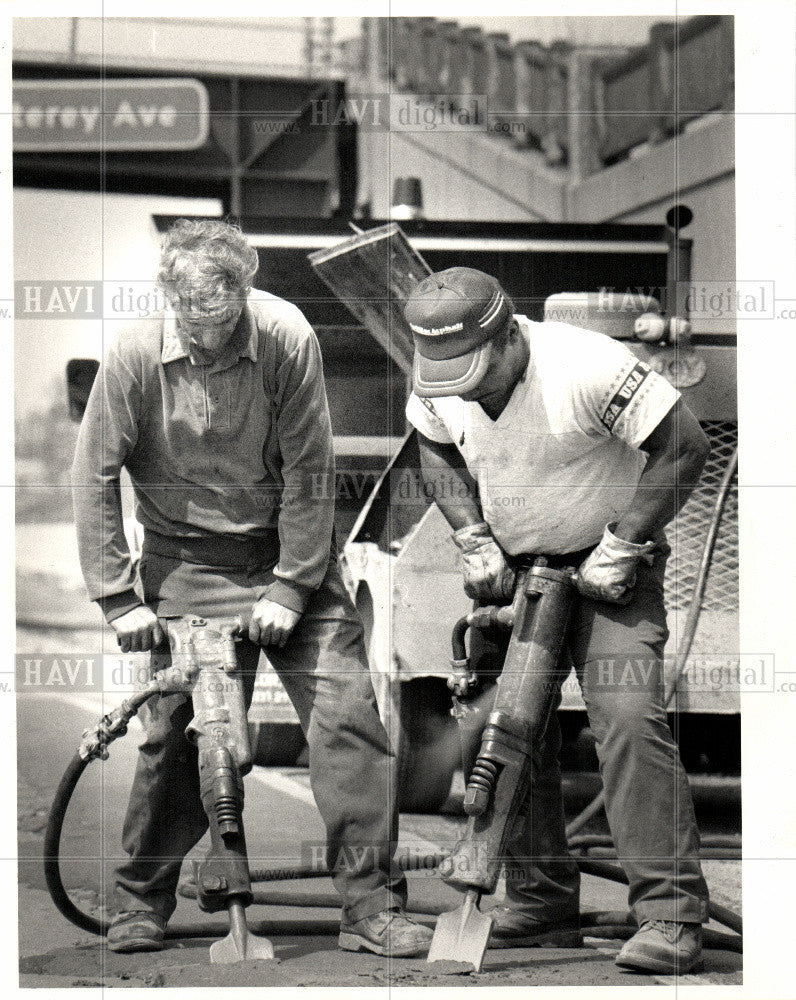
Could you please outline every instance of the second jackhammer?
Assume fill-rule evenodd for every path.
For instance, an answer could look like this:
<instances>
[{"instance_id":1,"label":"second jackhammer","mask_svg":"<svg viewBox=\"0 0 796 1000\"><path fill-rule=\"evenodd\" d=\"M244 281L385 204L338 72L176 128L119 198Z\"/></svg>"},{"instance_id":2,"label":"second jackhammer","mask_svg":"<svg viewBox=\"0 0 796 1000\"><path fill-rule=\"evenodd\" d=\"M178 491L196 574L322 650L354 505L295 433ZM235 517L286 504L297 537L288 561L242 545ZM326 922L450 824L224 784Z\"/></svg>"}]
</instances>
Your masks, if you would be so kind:
<instances>
[{"instance_id":1,"label":"second jackhammer","mask_svg":"<svg viewBox=\"0 0 796 1000\"><path fill-rule=\"evenodd\" d=\"M498 679L494 704L483 730L480 749L467 784L463 808L468 817L465 833L440 871L445 882L466 894L461 906L439 917L427 960L450 960L468 962L479 971L489 942L493 918L478 909L481 896L495 891L507 842L531 785L536 754L567 667L562 663L564 642L575 596L572 567L553 569L541 556L519 576L512 605L481 607L462 620L457 629L460 640L466 628L504 628L512 631L503 669ZM453 660L454 672L451 685L459 715L467 713L466 699L476 681L464 656Z\"/></svg>"},{"instance_id":2,"label":"second jackhammer","mask_svg":"<svg viewBox=\"0 0 796 1000\"><path fill-rule=\"evenodd\" d=\"M270 940L250 934L244 913L253 898L243 825L243 778L252 765L243 686L235 651L235 637L245 629L240 619L205 619L194 615L164 622L171 647L171 662L92 729L84 731L83 740L58 789L45 838L45 876L50 893L59 910L76 925L95 933L107 933L108 923L99 922L78 910L69 898L61 881L58 853L61 831L69 799L85 766L93 759L107 759L109 744L126 733L128 724L148 698L175 693L191 695L194 713L185 736L197 745L201 800L208 819L211 845L204 862L193 863L199 907L206 912L228 911L230 933L209 948L212 963L228 963L251 959L270 959L275 956Z\"/></svg>"}]
</instances>

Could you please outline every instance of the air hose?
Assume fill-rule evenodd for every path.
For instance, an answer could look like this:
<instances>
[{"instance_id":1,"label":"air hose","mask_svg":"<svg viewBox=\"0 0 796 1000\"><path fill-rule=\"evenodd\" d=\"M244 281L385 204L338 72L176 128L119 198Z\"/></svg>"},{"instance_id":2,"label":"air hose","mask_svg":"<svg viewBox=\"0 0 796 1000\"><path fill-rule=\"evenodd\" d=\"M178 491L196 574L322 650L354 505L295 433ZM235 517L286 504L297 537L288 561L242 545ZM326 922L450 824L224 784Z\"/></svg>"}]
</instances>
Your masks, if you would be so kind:
<instances>
[{"instance_id":1,"label":"air hose","mask_svg":"<svg viewBox=\"0 0 796 1000\"><path fill-rule=\"evenodd\" d=\"M664 693L664 707L668 708L675 694L680 677L685 669L696 632L719 527L725 504L738 465L738 452L737 447L726 465L719 488L704 543L697 576L676 658L673 674ZM566 829L567 837L571 838L587 824L604 807L604 789L568 824Z\"/></svg>"},{"instance_id":2,"label":"air hose","mask_svg":"<svg viewBox=\"0 0 796 1000\"><path fill-rule=\"evenodd\" d=\"M82 929L92 933L103 935L107 932L107 922L98 920L76 907L66 892L61 879L59 857L60 840L67 807L73 792L91 758L82 758L78 752L72 759L59 784L51 809L45 834L44 847L44 869L47 888L56 907L69 921Z\"/></svg>"},{"instance_id":3,"label":"air hose","mask_svg":"<svg viewBox=\"0 0 796 1000\"><path fill-rule=\"evenodd\" d=\"M164 690L168 681L165 670L162 675L157 675L143 689L124 700L121 706L104 716L93 730L85 730L80 747L70 762L59 784L51 809L45 834L44 847L44 869L46 883L52 899L59 911L75 925L92 933L106 934L107 922L99 921L75 907L65 891L60 875L59 856L60 841L64 820L69 802L79 780L90 761L96 758L108 759L108 745L127 732L128 723L148 699Z\"/></svg>"},{"instance_id":4,"label":"air hose","mask_svg":"<svg viewBox=\"0 0 796 1000\"><path fill-rule=\"evenodd\" d=\"M44 839L44 869L47 888L56 907L63 916L82 930L102 936L107 933L109 922L92 916L78 908L70 898L63 884L60 869L60 841L68 805L81 776L92 759L102 753L84 754L79 750L70 762L60 782L52 804ZM300 935L336 933L339 928L339 921L280 921L253 923L250 928L254 933ZM319 895L292 896L283 892L273 899L266 893L254 893L254 902L295 906L340 906L339 896L330 894L321 901ZM225 936L229 929L226 925L219 924L197 927L168 927L165 936L170 939L197 937ZM252 882L285 880L286 870L254 869L249 873ZM297 868L289 873L291 879L324 877L332 874L328 868ZM196 888L189 883L183 883L180 888L181 895L196 899ZM405 868L420 867L427 869L429 860L426 856L420 859L410 859ZM434 915L440 911L434 909L420 908L409 912ZM443 860L444 855L438 855L432 859L437 866ZM138 699L140 704L156 691L151 691L146 697ZM122 735L121 726L111 738ZM106 716L101 726L110 718Z\"/></svg>"},{"instance_id":5,"label":"air hose","mask_svg":"<svg viewBox=\"0 0 796 1000\"><path fill-rule=\"evenodd\" d=\"M46 884L54 904L62 915L76 926L90 933L104 936L108 929L108 921L96 918L78 908L69 897L61 880L59 857L60 840L67 807L78 781L92 758L76 753L61 780L52 805L44 842L44 865ZM254 933L265 935L281 934L300 935L337 932L339 922L331 921L309 923L300 920L276 921L265 921L249 926ZM222 937L228 933L229 927L220 922L210 925L181 927L177 926L167 928L165 936L170 939Z\"/></svg>"}]
</instances>

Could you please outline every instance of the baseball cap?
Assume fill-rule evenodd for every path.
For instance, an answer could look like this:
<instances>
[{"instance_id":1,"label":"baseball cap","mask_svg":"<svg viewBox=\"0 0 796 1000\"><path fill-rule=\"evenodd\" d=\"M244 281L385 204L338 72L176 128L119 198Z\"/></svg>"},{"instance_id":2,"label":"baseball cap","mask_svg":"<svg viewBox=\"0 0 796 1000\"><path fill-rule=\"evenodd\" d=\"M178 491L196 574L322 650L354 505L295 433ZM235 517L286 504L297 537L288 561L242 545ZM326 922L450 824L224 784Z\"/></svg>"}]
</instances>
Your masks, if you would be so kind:
<instances>
[{"instance_id":1,"label":"baseball cap","mask_svg":"<svg viewBox=\"0 0 796 1000\"><path fill-rule=\"evenodd\" d=\"M429 398L456 395L468 392L476 386L486 372L491 358L493 338L505 325L511 315L511 303L498 281L482 271L465 267L454 267L430 275L418 284L409 295L405 309L405 316L414 337L413 389L418 396Z\"/></svg>"}]
</instances>

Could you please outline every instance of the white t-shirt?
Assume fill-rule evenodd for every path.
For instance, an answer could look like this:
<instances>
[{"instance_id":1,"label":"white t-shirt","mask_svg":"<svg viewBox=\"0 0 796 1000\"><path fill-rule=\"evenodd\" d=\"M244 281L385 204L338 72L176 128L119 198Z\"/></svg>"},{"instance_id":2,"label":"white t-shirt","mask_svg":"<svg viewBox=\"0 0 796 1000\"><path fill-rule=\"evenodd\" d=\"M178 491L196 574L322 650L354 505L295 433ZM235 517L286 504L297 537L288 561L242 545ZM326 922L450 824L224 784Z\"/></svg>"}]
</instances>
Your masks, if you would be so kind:
<instances>
[{"instance_id":1,"label":"white t-shirt","mask_svg":"<svg viewBox=\"0 0 796 1000\"><path fill-rule=\"evenodd\" d=\"M436 442L456 445L478 485L484 518L503 549L511 555L534 552L554 554L573 552L598 542L607 523L617 520L630 504L646 460L639 447L674 405L680 394L622 344L602 334L561 323L538 323L516 316L531 348L528 369L496 422L487 415L478 402L467 402L455 396L424 400L411 393L406 410L407 418L422 434Z\"/></svg>"}]
</instances>

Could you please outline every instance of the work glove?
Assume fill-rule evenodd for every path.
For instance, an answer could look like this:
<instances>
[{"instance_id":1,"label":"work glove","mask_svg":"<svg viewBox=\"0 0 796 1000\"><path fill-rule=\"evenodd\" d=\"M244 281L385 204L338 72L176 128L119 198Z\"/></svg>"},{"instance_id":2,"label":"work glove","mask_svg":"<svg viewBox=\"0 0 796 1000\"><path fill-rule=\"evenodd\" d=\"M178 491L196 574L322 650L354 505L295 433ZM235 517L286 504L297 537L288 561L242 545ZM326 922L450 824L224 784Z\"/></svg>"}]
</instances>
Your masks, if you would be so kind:
<instances>
[{"instance_id":1,"label":"work glove","mask_svg":"<svg viewBox=\"0 0 796 1000\"><path fill-rule=\"evenodd\" d=\"M633 543L617 537L612 530L617 526L615 522L606 526L601 541L579 567L575 579L578 591L585 597L620 604L628 604L632 598L632 589L635 585L637 567L640 559L652 565L656 543L651 541L640 544Z\"/></svg>"},{"instance_id":2,"label":"work glove","mask_svg":"<svg viewBox=\"0 0 796 1000\"><path fill-rule=\"evenodd\" d=\"M476 524L465 526L452 534L453 541L462 552L462 566L465 592L470 598L484 602L503 602L512 600L515 581L515 572L507 563L505 555L493 537L489 528L485 521Z\"/></svg>"}]
</instances>

